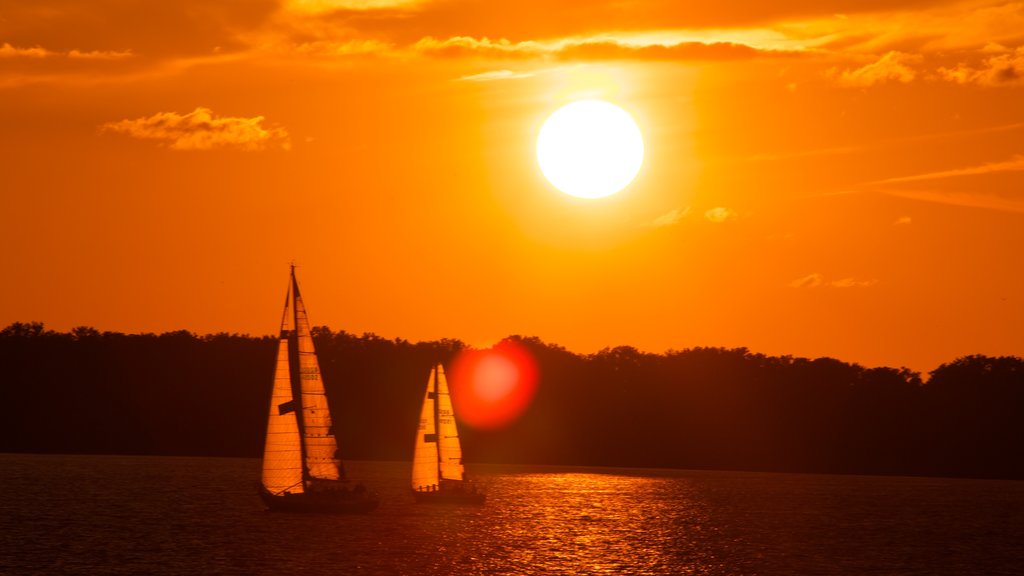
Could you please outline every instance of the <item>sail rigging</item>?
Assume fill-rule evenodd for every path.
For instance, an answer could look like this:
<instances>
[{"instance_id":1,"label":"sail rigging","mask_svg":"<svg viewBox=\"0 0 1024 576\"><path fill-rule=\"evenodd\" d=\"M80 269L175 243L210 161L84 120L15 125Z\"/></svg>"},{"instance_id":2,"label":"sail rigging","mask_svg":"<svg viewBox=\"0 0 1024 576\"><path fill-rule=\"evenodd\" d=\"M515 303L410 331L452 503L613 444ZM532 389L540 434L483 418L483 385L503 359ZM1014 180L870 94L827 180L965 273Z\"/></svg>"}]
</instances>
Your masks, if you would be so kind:
<instances>
[{"instance_id":1,"label":"sail rigging","mask_svg":"<svg viewBox=\"0 0 1024 576\"><path fill-rule=\"evenodd\" d=\"M332 428L332 423L325 390L313 343L309 321L293 270L292 279L296 333L296 350L299 386L302 412L301 425L306 470L309 478L331 480L341 480L340 466L337 457L337 444Z\"/></svg>"},{"instance_id":2,"label":"sail rigging","mask_svg":"<svg viewBox=\"0 0 1024 576\"><path fill-rule=\"evenodd\" d=\"M312 480L340 480L342 477L326 394L313 343L309 321L292 267L281 326L274 383L269 414L263 464L262 483L271 494L304 493Z\"/></svg>"},{"instance_id":3,"label":"sail rigging","mask_svg":"<svg viewBox=\"0 0 1024 576\"><path fill-rule=\"evenodd\" d=\"M289 349L292 331L291 301L292 297L291 285L289 283L281 326L274 381L265 442L262 475L262 482L265 488L272 493L277 494L285 492L300 493L304 491L303 478L303 460L301 440L298 427L298 420L295 415L297 405L293 390Z\"/></svg>"},{"instance_id":4,"label":"sail rigging","mask_svg":"<svg viewBox=\"0 0 1024 576\"><path fill-rule=\"evenodd\" d=\"M413 459L412 487L416 490L438 485L445 480L453 480L460 481L464 479L461 448L449 391L443 367L439 365L434 368L429 379L422 406Z\"/></svg>"},{"instance_id":5,"label":"sail rigging","mask_svg":"<svg viewBox=\"0 0 1024 576\"><path fill-rule=\"evenodd\" d=\"M443 368L439 364L435 370L435 376L437 399L438 454L440 478L448 480L464 480L464 468L462 462L462 453L451 398Z\"/></svg>"}]
</instances>

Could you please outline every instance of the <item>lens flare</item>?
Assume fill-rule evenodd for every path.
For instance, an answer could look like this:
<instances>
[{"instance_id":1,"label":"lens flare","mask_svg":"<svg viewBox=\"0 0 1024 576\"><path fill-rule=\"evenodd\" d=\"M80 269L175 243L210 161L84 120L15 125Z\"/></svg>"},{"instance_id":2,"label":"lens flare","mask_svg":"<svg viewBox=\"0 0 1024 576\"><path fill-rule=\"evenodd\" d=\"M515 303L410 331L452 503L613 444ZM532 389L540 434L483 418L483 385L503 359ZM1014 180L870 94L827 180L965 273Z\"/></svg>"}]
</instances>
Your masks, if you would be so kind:
<instances>
[{"instance_id":1,"label":"lens flare","mask_svg":"<svg viewBox=\"0 0 1024 576\"><path fill-rule=\"evenodd\" d=\"M493 429L503 427L518 418L531 402L537 386L537 370L535 361L527 350L515 341L505 340L491 348L481 350L473 349L465 350L456 357L450 371L450 380L455 411L466 424L479 429Z\"/></svg>"}]
</instances>

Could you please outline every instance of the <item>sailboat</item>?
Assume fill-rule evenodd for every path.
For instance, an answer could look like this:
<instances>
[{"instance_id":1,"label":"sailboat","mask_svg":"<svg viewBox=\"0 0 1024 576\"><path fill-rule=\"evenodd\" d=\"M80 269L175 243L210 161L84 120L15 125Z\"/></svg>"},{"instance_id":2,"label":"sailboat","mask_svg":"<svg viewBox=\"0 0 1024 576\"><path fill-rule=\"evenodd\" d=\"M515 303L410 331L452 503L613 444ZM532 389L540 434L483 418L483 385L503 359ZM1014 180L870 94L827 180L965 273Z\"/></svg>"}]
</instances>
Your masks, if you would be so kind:
<instances>
[{"instance_id":1,"label":"sailboat","mask_svg":"<svg viewBox=\"0 0 1024 576\"><path fill-rule=\"evenodd\" d=\"M376 494L370 492L360 483L354 485L346 478L332 427L332 420L315 350L306 310L301 297L293 265L282 319L275 376L270 405L259 494L271 511L350 513L366 513L377 507L379 502Z\"/></svg>"},{"instance_id":2,"label":"sailboat","mask_svg":"<svg viewBox=\"0 0 1024 576\"><path fill-rule=\"evenodd\" d=\"M439 364L433 369L428 381L415 442L412 475L412 490L415 501L423 503L454 504L482 504L487 496L465 477L461 448L450 395L443 367Z\"/></svg>"}]
</instances>

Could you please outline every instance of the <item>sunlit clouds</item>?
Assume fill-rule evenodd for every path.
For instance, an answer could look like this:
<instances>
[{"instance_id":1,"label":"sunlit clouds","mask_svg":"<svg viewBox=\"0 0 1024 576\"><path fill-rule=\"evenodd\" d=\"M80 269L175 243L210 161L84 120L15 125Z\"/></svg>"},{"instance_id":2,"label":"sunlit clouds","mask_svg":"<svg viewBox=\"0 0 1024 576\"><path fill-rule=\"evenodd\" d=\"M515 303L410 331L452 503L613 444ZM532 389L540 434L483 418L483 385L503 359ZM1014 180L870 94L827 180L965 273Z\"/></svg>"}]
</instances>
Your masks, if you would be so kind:
<instances>
[{"instance_id":1,"label":"sunlit clouds","mask_svg":"<svg viewBox=\"0 0 1024 576\"><path fill-rule=\"evenodd\" d=\"M0 44L0 58L44 58L55 54L55 53L37 46L33 47L23 48L13 46L8 43Z\"/></svg>"},{"instance_id":2,"label":"sunlit clouds","mask_svg":"<svg viewBox=\"0 0 1024 576\"><path fill-rule=\"evenodd\" d=\"M444 39L425 37L412 46L413 51L430 56L454 58L467 57L506 59L609 60L685 61L730 60L764 57L784 57L795 56L798 52L778 50L762 50L743 44L728 42L685 42L663 43L659 41L645 41L639 38L619 39L603 36L596 38L568 38L551 41L529 41L513 42L503 38L495 39L458 36Z\"/></svg>"},{"instance_id":3,"label":"sunlit clouds","mask_svg":"<svg viewBox=\"0 0 1024 576\"><path fill-rule=\"evenodd\" d=\"M295 55L320 58L357 56L364 55L384 55L390 52L393 47L386 43L371 39L356 39L347 41L327 40L321 40L292 45L286 51Z\"/></svg>"},{"instance_id":4,"label":"sunlit clouds","mask_svg":"<svg viewBox=\"0 0 1024 576\"><path fill-rule=\"evenodd\" d=\"M208 150L220 148L234 148L247 151L257 151L273 147L285 149L291 148L287 132L282 128L267 128L262 125L265 118L261 116L251 118L229 117L218 117L208 108L200 107L184 115L173 112L158 113L148 117L106 123L101 127L101 131L123 134L139 139L154 140L165 143L170 148L176 150Z\"/></svg>"},{"instance_id":5,"label":"sunlit clouds","mask_svg":"<svg viewBox=\"0 0 1024 576\"><path fill-rule=\"evenodd\" d=\"M288 10L316 14L330 13L335 11L354 10L354 11L388 9L414 6L418 4L425 3L424 0L286 0L284 4Z\"/></svg>"},{"instance_id":6,"label":"sunlit clouds","mask_svg":"<svg viewBox=\"0 0 1024 576\"><path fill-rule=\"evenodd\" d=\"M1019 29L1024 29L1024 4L1013 2L949 2L929 11L903 9L898 2L887 12L873 5L852 7L845 3L776 3L739 10L708 6L683 9L669 2L637 3L597 2L545 10L545 19L518 17L544 4L533 0L522 5L455 0L443 2L412 0L291 0L248 7L222 2L203 3L200 7L161 7L156 15L178 27L175 39L150 29L153 23L142 23L113 49L108 35L92 34L72 18L53 18L49 25L53 36L75 34L81 45L60 49L47 47L51 38L38 35L0 44L0 59L62 57L98 60L135 60L155 73L178 73L183 65L202 65L196 56L231 53L257 63L272 57L318 60L360 57L432 58L530 62L539 66L559 62L702 62L806 59L841 86L865 88L881 84L931 80L994 86L1018 83L1022 67ZM127 23L141 17L137 10L111 5L96 8L108 12L110 23L127 29ZM23 9L7 15L13 23L30 22L36 13ZM102 71L110 75L124 74L125 70L113 68ZM54 82L62 76L44 76Z\"/></svg>"},{"instance_id":7,"label":"sunlit clouds","mask_svg":"<svg viewBox=\"0 0 1024 576\"><path fill-rule=\"evenodd\" d=\"M890 196L924 202L959 207L989 210L1017 214L1024 214L1024 197L1015 193L1007 194L985 191L969 191L930 189L906 189L886 188L879 191Z\"/></svg>"},{"instance_id":8,"label":"sunlit clouds","mask_svg":"<svg viewBox=\"0 0 1024 576\"><path fill-rule=\"evenodd\" d=\"M502 69L463 76L457 79L461 81L476 82L485 82L501 80L509 80L533 77L535 74L531 72L516 72L506 69Z\"/></svg>"},{"instance_id":9,"label":"sunlit clouds","mask_svg":"<svg viewBox=\"0 0 1024 576\"><path fill-rule=\"evenodd\" d=\"M889 184L944 179L968 176L973 176L1005 172L1015 172L1024 171L1024 155L1018 155L1008 160L986 163L976 166L972 166L891 178L875 182L871 184Z\"/></svg>"},{"instance_id":10,"label":"sunlit clouds","mask_svg":"<svg viewBox=\"0 0 1024 576\"><path fill-rule=\"evenodd\" d=\"M893 51L884 55L877 61L855 69L842 71L837 74L837 80L841 85L853 87L866 87L885 82L895 82L906 83L912 81L917 74L913 67L922 61L922 56Z\"/></svg>"},{"instance_id":11,"label":"sunlit clouds","mask_svg":"<svg viewBox=\"0 0 1024 576\"><path fill-rule=\"evenodd\" d=\"M860 279L849 277L831 281L828 285L835 288L864 288L872 286L878 283L878 281L873 279Z\"/></svg>"},{"instance_id":12,"label":"sunlit clouds","mask_svg":"<svg viewBox=\"0 0 1024 576\"><path fill-rule=\"evenodd\" d=\"M678 224L682 219L688 215L690 211L690 206L687 207L674 209L656 218L648 224L651 227L656 228L672 226Z\"/></svg>"},{"instance_id":13,"label":"sunlit clouds","mask_svg":"<svg viewBox=\"0 0 1024 576\"><path fill-rule=\"evenodd\" d=\"M737 219L738 215L734 210L724 207L715 207L705 211L704 215L705 219L713 223L720 224L728 222Z\"/></svg>"},{"instance_id":14,"label":"sunlit clouds","mask_svg":"<svg viewBox=\"0 0 1024 576\"><path fill-rule=\"evenodd\" d=\"M107 50L87 50L72 49L68 51L60 51L50 50L39 46L27 47L17 47L4 42L0 47L0 59L9 58L58 58L65 57L70 59L91 60L119 60L132 57L132 50L111 51Z\"/></svg>"},{"instance_id":15,"label":"sunlit clouds","mask_svg":"<svg viewBox=\"0 0 1024 576\"><path fill-rule=\"evenodd\" d=\"M816 288L823 285L824 279L820 273L812 273L808 275L794 280L788 285L793 288L806 289Z\"/></svg>"},{"instance_id":16,"label":"sunlit clouds","mask_svg":"<svg viewBox=\"0 0 1024 576\"><path fill-rule=\"evenodd\" d=\"M984 86L1000 86L1010 84L1018 84L1024 82L1024 46L1019 46L1013 51L1000 46L995 46L986 52L1005 52L996 55L987 57L977 66L962 63L950 68L940 68L939 73L945 79L960 84L976 84Z\"/></svg>"},{"instance_id":17,"label":"sunlit clouds","mask_svg":"<svg viewBox=\"0 0 1024 576\"><path fill-rule=\"evenodd\" d=\"M316 321L340 330L415 340L454 338L467 342L493 342L512 333L535 336L582 354L621 344L647 351L715 344L929 370L960 353L1020 354L1024 310L989 305L988 286L1024 294L1024 274L1011 265L1024 241L1024 0L801 0L709 2L578 0L180 0L173 2L35 0L5 3L0 20L0 143L4 159L0 239L12 246L0 263L21 280L0 286L0 323L41 320L57 330L92 324L101 330L266 333L263 311L279 306L274 275L292 259L304 266L303 278L324 295ZM626 110L643 136L642 167L621 191L595 200L567 196L551 183L537 155L538 138L553 112L580 100L604 100ZM564 157L596 141L575 126L554 150ZM625 156L617 151L578 171L603 182L597 171ZM210 278L209 289L195 292L195 278ZM302 213L285 218L285 205Z\"/></svg>"},{"instance_id":18,"label":"sunlit clouds","mask_svg":"<svg viewBox=\"0 0 1024 576\"><path fill-rule=\"evenodd\" d=\"M789 283L789 287L799 289L834 288L840 289L853 288L865 288L873 286L879 282L874 279L861 279L849 277L833 280L828 280L820 273L812 273L796 279Z\"/></svg>"}]
</instances>

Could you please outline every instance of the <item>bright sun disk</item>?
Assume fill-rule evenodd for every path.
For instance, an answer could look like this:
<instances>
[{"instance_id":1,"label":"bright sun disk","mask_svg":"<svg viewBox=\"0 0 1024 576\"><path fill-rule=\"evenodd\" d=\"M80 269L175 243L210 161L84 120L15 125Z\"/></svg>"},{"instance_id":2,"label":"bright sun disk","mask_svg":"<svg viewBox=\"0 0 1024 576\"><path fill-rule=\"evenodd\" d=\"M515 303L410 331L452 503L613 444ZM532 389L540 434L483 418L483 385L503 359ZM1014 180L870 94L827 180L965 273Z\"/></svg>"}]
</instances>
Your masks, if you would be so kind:
<instances>
[{"instance_id":1,"label":"bright sun disk","mask_svg":"<svg viewBox=\"0 0 1024 576\"><path fill-rule=\"evenodd\" d=\"M563 106L550 115L541 128L537 141L537 157L542 173L551 184L564 193L581 198L598 198L611 195L626 187L636 176L643 162L644 144L640 130L630 115L620 107L602 100L590 99L572 102Z\"/></svg>"}]
</instances>

